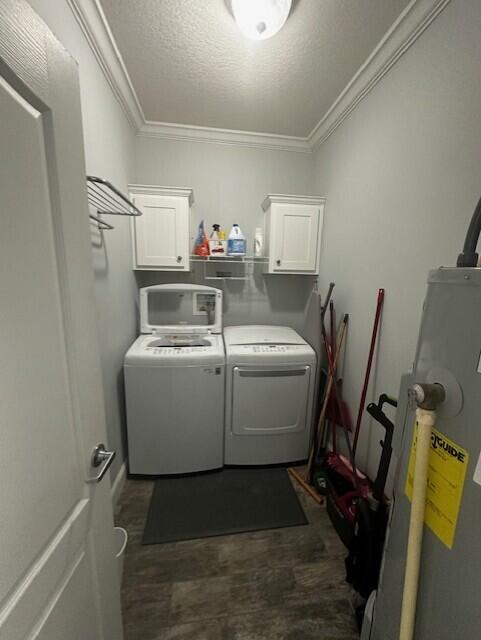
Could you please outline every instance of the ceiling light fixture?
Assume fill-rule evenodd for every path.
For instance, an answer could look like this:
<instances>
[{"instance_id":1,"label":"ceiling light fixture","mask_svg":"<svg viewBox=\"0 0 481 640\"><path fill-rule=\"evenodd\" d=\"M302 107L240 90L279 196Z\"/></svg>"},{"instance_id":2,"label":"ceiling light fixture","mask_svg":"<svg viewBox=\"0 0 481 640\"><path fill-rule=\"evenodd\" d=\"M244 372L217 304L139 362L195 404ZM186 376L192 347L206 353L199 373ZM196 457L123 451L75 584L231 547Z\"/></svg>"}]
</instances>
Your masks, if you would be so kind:
<instances>
[{"instance_id":1,"label":"ceiling light fixture","mask_svg":"<svg viewBox=\"0 0 481 640\"><path fill-rule=\"evenodd\" d=\"M291 8L292 0L232 0L231 4L234 17L241 32L246 37L253 40L263 40L271 37L278 33L285 23L289 14Z\"/></svg>"}]
</instances>

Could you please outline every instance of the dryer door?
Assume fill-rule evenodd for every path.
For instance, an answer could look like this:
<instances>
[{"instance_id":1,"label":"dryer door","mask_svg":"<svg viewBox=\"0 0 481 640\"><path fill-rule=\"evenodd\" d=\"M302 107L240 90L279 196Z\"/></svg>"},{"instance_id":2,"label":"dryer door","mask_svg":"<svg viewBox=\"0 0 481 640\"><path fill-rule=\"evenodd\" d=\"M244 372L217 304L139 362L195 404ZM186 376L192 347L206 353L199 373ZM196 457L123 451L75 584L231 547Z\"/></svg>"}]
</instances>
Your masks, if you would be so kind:
<instances>
[{"instance_id":1,"label":"dryer door","mask_svg":"<svg viewBox=\"0 0 481 640\"><path fill-rule=\"evenodd\" d=\"M232 407L231 430L236 435L278 435L306 430L306 424L311 371L311 367L307 365L297 365L289 367L263 368L248 366L237 366L232 368Z\"/></svg>"}]
</instances>

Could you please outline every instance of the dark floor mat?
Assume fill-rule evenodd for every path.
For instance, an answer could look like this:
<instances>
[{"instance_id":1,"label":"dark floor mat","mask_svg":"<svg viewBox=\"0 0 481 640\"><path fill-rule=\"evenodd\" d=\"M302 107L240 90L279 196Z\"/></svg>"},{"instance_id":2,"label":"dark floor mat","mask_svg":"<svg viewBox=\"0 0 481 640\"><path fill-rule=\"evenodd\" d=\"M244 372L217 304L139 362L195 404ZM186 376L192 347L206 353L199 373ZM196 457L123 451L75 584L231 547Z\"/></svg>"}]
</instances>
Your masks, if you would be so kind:
<instances>
[{"instance_id":1,"label":"dark floor mat","mask_svg":"<svg viewBox=\"0 0 481 640\"><path fill-rule=\"evenodd\" d=\"M207 537L257 530L278 528L307 524L307 520L286 470L282 468L263 468L245 469L226 469L211 473L185 477L165 478L156 480L143 537L143 544L152 544Z\"/></svg>"}]
</instances>

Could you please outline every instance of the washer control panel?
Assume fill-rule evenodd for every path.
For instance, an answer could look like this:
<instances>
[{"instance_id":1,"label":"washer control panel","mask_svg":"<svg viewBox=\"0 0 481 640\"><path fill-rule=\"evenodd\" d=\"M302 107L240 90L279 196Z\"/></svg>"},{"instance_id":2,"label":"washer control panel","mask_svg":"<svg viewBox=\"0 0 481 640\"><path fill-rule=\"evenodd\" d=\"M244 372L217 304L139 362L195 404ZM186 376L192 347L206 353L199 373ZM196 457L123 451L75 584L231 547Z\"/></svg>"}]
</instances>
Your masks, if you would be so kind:
<instances>
[{"instance_id":1,"label":"washer control panel","mask_svg":"<svg viewBox=\"0 0 481 640\"><path fill-rule=\"evenodd\" d=\"M171 356L177 356L186 355L194 353L200 353L207 352L210 347L146 347L152 353L156 355Z\"/></svg>"}]
</instances>

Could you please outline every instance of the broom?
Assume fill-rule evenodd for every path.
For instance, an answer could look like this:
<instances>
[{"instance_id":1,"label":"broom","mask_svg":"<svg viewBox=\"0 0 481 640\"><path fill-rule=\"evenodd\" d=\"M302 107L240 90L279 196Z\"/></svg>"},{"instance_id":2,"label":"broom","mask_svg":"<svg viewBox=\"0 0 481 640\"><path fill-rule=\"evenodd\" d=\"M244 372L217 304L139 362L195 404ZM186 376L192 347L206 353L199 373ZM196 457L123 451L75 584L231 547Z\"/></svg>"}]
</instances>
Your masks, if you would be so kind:
<instances>
[{"instance_id":1,"label":"broom","mask_svg":"<svg viewBox=\"0 0 481 640\"><path fill-rule=\"evenodd\" d=\"M309 455L307 468L305 478L293 467L288 468L288 472L309 495L319 504L323 504L323 499L310 484L313 468L318 452L318 443L322 440L323 429L330 398L335 381L335 377L330 373L318 422L315 435L312 442ZM333 365L336 367L345 339L348 321L348 314L345 314L338 332L336 343L336 348Z\"/></svg>"}]
</instances>

